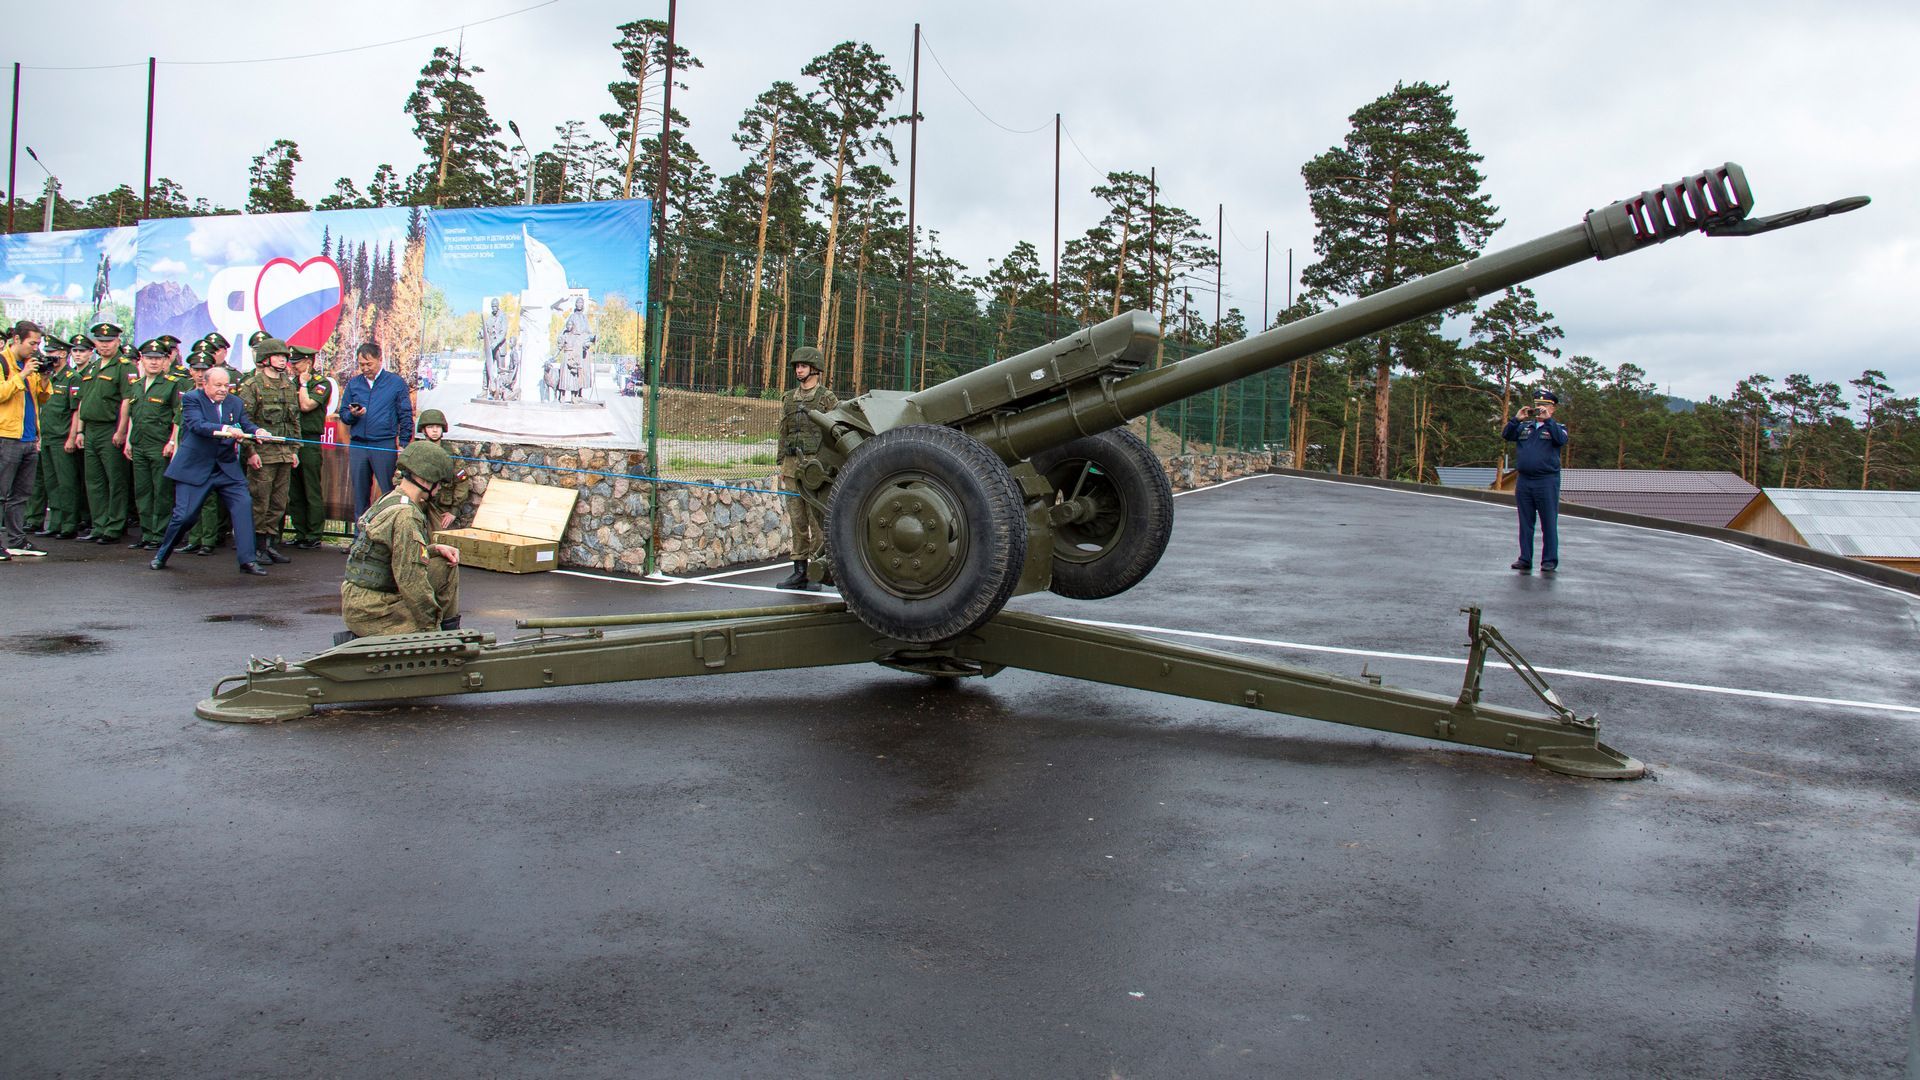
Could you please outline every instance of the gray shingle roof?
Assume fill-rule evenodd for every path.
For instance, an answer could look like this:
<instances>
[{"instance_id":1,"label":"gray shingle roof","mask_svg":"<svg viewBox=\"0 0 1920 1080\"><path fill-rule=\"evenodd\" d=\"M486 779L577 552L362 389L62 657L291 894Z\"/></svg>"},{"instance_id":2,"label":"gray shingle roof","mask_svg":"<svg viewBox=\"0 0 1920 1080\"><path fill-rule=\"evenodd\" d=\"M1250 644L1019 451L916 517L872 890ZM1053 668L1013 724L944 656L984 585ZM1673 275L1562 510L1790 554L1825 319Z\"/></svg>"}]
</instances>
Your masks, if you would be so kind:
<instances>
[{"instance_id":1,"label":"gray shingle roof","mask_svg":"<svg viewBox=\"0 0 1920 1080\"><path fill-rule=\"evenodd\" d=\"M1766 488L1765 492L1772 503L1814 549L1851 557L1920 558L1920 492Z\"/></svg>"},{"instance_id":2,"label":"gray shingle roof","mask_svg":"<svg viewBox=\"0 0 1920 1080\"><path fill-rule=\"evenodd\" d=\"M1725 527L1760 491L1731 472L1707 471L1609 469L1563 469L1560 475L1562 501L1716 527Z\"/></svg>"},{"instance_id":3,"label":"gray shingle roof","mask_svg":"<svg viewBox=\"0 0 1920 1080\"><path fill-rule=\"evenodd\" d=\"M1484 488L1492 488L1498 470L1492 466L1476 467L1446 466L1436 466L1439 482L1446 486Z\"/></svg>"}]
</instances>

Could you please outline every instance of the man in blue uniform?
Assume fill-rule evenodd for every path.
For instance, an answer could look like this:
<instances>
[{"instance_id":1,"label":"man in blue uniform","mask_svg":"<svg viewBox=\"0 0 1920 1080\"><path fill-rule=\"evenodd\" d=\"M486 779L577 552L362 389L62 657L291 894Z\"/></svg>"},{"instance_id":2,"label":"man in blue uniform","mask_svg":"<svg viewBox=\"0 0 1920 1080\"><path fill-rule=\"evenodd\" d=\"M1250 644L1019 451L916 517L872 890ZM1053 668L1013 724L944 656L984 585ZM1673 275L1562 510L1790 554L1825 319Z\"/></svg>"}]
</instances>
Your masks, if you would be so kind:
<instances>
[{"instance_id":1,"label":"man in blue uniform","mask_svg":"<svg viewBox=\"0 0 1920 1080\"><path fill-rule=\"evenodd\" d=\"M1554 572L1558 568L1557 519L1560 486L1561 450L1568 441L1567 429L1553 418L1559 400L1553 391L1540 389L1533 392L1533 405L1521 409L1505 426L1501 437L1516 444L1516 501L1519 517L1520 557L1510 566L1523 572L1531 570L1536 515L1542 536L1541 571Z\"/></svg>"}]
</instances>

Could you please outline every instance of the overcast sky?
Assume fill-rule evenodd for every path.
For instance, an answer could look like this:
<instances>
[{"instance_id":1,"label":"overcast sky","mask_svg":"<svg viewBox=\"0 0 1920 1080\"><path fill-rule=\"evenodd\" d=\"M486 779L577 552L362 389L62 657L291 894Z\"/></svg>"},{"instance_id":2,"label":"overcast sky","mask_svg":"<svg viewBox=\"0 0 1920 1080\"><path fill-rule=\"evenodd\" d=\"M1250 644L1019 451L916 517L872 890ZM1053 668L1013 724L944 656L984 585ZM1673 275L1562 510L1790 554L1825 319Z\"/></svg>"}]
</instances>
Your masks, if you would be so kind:
<instances>
[{"instance_id":1,"label":"overcast sky","mask_svg":"<svg viewBox=\"0 0 1920 1080\"><path fill-rule=\"evenodd\" d=\"M1284 304L1288 248L1298 269L1311 259L1312 228L1299 167L1343 138L1350 113L1403 81L1448 82L1506 226L1492 240L1495 250L1578 221L1583 211L1730 159L1746 166L1762 214L1862 192L1875 204L1846 216L1752 239L1685 238L1633 257L1574 267L1532 285L1567 334L1563 351L1642 365L1663 388L1694 399L1727 392L1745 374L1803 372L1840 382L1879 367L1903 394L1920 393L1917 333L1920 216L1911 193L1920 179L1920 3L1352 2L1340 5L1236 3L791 2L682 0L678 40L704 62L674 102L691 119L690 139L719 173L740 164L728 135L753 96L843 39L868 41L909 81L915 20L946 70L922 55L919 220L975 272L1025 238L1046 252L1052 236L1053 113L1064 115L1062 237L1079 234L1098 216L1087 190L1106 170L1158 168L1165 198L1211 223L1223 202L1226 300L1257 321L1263 294L1262 239L1272 234L1271 310ZM140 183L146 55L160 57L155 172L230 207L244 203L248 161L279 136L297 140L304 154L299 193L317 201L342 174L362 185L381 161L408 173L423 155L401 107L433 45L455 33L330 57L255 64L178 63L302 54L403 38L524 8L538 0L475 0L459 5L393 0L337 0L325 6L198 2L191 14L142 2L28 6L9 17L4 58L24 62L20 135L75 194ZM630 2L561 1L466 29L465 48L495 118L516 120L538 150L556 123L610 110L605 84L620 75L611 42L618 22L666 12ZM82 49L75 22L111 28L108 45ZM18 187L35 191L44 175L21 153ZM138 65L96 72L33 69L77 62Z\"/></svg>"}]
</instances>

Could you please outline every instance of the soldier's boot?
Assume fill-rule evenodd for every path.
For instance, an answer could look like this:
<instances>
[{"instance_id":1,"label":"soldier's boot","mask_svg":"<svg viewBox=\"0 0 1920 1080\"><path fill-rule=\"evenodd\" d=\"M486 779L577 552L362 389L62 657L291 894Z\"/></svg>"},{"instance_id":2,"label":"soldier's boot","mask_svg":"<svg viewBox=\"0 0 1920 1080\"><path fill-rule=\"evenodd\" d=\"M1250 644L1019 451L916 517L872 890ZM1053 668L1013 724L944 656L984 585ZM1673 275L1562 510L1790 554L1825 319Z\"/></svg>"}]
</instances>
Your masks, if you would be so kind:
<instances>
[{"instance_id":1,"label":"soldier's boot","mask_svg":"<svg viewBox=\"0 0 1920 1080\"><path fill-rule=\"evenodd\" d=\"M283 564L289 563L293 560L275 549L268 534L256 534L256 548L259 555L272 563Z\"/></svg>"},{"instance_id":2,"label":"soldier's boot","mask_svg":"<svg viewBox=\"0 0 1920 1080\"><path fill-rule=\"evenodd\" d=\"M777 583L776 588L809 591L816 587L809 580L807 574L807 560L794 560L794 569L788 576Z\"/></svg>"}]
</instances>

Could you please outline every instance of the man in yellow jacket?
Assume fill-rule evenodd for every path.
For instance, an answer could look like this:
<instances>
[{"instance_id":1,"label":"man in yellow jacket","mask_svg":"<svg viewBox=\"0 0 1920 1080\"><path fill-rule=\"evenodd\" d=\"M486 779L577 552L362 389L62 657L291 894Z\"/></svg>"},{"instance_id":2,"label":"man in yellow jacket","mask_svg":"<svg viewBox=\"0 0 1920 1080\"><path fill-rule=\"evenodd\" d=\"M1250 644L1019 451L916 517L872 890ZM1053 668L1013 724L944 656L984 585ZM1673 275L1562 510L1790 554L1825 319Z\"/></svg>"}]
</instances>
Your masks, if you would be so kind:
<instances>
[{"instance_id":1,"label":"man in yellow jacket","mask_svg":"<svg viewBox=\"0 0 1920 1080\"><path fill-rule=\"evenodd\" d=\"M44 361L40 353L41 330L35 323L25 320L15 325L0 351L0 561L9 561L16 556L42 557L46 553L31 543L24 524L24 510L32 491L38 466L40 406L50 397L50 383L42 371Z\"/></svg>"}]
</instances>

